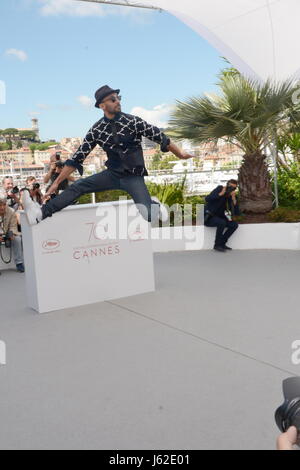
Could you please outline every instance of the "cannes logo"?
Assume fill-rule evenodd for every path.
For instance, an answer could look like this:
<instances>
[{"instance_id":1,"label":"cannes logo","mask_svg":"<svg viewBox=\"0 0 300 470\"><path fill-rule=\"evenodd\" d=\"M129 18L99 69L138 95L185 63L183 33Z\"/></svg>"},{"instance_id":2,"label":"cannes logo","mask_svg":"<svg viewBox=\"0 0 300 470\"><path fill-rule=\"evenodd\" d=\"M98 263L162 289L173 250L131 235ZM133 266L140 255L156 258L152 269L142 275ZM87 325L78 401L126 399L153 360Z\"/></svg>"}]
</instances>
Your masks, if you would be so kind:
<instances>
[{"instance_id":1,"label":"cannes logo","mask_svg":"<svg viewBox=\"0 0 300 470\"><path fill-rule=\"evenodd\" d=\"M0 105L2 104L6 104L6 86L4 81L0 80Z\"/></svg>"},{"instance_id":2,"label":"cannes logo","mask_svg":"<svg viewBox=\"0 0 300 470\"><path fill-rule=\"evenodd\" d=\"M0 365L6 365L6 345L4 341L0 341Z\"/></svg>"},{"instance_id":3,"label":"cannes logo","mask_svg":"<svg viewBox=\"0 0 300 470\"><path fill-rule=\"evenodd\" d=\"M44 249L49 250L57 249L60 245L60 241L56 240L52 239L54 240L48 240L43 242L43 245L42 245Z\"/></svg>"},{"instance_id":4,"label":"cannes logo","mask_svg":"<svg viewBox=\"0 0 300 470\"><path fill-rule=\"evenodd\" d=\"M140 223L136 228L135 230L130 233L129 234L129 239L132 241L138 241L145 240L146 236L145 231L142 229Z\"/></svg>"}]
</instances>

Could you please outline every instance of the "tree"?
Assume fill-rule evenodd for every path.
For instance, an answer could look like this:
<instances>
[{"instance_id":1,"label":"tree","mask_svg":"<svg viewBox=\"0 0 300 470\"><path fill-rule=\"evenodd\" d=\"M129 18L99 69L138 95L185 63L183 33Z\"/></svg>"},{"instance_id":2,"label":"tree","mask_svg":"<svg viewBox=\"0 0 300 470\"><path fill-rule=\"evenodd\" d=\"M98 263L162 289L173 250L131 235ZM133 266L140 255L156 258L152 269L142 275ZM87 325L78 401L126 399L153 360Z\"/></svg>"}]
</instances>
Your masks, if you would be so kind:
<instances>
[{"instance_id":1,"label":"tree","mask_svg":"<svg viewBox=\"0 0 300 470\"><path fill-rule=\"evenodd\" d=\"M221 138L232 144L237 145L244 153L243 162L239 171L239 183L241 202L241 207L244 212L265 213L271 210L273 201L271 183L264 149L267 142L271 141L274 136L274 130L288 115L294 108L292 97L295 90L290 81L278 84L274 84L269 81L264 84L248 80L233 70L220 76L219 86L220 94L208 94L204 96L191 98L184 102L178 102L170 123L173 129L173 135L181 139L189 139L197 143L202 142L217 141Z\"/></svg>"},{"instance_id":2,"label":"tree","mask_svg":"<svg viewBox=\"0 0 300 470\"><path fill-rule=\"evenodd\" d=\"M36 133L33 131L29 130L27 131L20 131L19 135L21 139L24 139L34 141L36 140Z\"/></svg>"},{"instance_id":3,"label":"tree","mask_svg":"<svg viewBox=\"0 0 300 470\"><path fill-rule=\"evenodd\" d=\"M12 150L11 149L11 145L7 143L1 143L0 146L0 151Z\"/></svg>"},{"instance_id":4,"label":"tree","mask_svg":"<svg viewBox=\"0 0 300 470\"><path fill-rule=\"evenodd\" d=\"M19 133L18 129L14 128L6 128L8 129L4 129L2 132L3 135L9 138L11 138L19 135Z\"/></svg>"}]
</instances>

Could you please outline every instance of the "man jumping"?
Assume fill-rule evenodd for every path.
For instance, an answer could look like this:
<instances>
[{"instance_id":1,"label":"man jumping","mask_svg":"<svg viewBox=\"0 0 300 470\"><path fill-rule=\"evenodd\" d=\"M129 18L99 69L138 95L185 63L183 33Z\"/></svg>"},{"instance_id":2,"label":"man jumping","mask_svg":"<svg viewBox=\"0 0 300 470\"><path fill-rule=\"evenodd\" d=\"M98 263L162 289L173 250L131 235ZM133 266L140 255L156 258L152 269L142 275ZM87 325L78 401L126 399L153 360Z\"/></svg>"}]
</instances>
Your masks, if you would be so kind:
<instances>
[{"instance_id":1,"label":"man jumping","mask_svg":"<svg viewBox=\"0 0 300 470\"><path fill-rule=\"evenodd\" d=\"M144 219L151 222L159 218L165 221L168 217L168 211L156 198L151 198L143 177L148 175L145 165L141 143L143 136L159 144L162 152L170 151L180 159L192 158L192 155L183 152L158 128L145 122L139 117L123 113L121 109L119 89L115 90L106 85L98 89L95 94L96 102L95 107L99 108L104 112L104 116L89 130L82 144L71 158L65 162L65 166L59 176L53 183L46 193L45 198L49 198L57 189L60 183L67 178L77 169L82 176L83 172L83 162L97 144L107 153L108 158L105 164L107 169L101 172L80 180L71 185L59 195L49 201L40 208L35 205L31 199L28 191L23 192L23 205L30 225L36 224L66 207L83 194L115 189L124 190L130 194Z\"/></svg>"}]
</instances>

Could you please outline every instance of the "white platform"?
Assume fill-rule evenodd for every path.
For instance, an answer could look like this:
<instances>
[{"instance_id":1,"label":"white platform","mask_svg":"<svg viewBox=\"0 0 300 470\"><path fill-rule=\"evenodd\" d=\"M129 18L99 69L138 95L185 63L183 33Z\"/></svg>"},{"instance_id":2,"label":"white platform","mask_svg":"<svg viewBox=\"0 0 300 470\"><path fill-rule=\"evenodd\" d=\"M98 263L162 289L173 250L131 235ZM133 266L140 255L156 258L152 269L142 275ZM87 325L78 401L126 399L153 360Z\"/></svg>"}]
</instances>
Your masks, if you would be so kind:
<instances>
[{"instance_id":1,"label":"white platform","mask_svg":"<svg viewBox=\"0 0 300 470\"><path fill-rule=\"evenodd\" d=\"M279 249L296 250L300 249L300 223L269 223L265 224L241 224L238 229L231 237L228 244L234 249L242 250L265 249ZM216 232L216 228L200 226L188 226L184 227L168 227L152 229L152 243L154 252L188 251L193 250L208 250L213 248Z\"/></svg>"},{"instance_id":2,"label":"white platform","mask_svg":"<svg viewBox=\"0 0 300 470\"><path fill-rule=\"evenodd\" d=\"M33 227L29 226L26 215L22 212L21 217L28 305L40 313L78 306L150 292L155 290L154 282L153 255L151 241L146 235L146 230L149 225L138 213L136 207L132 202L125 202L71 206ZM117 235L107 238L107 232L111 229L122 223L119 218L124 210L131 210L133 215L127 238L121 239ZM139 230L140 226L144 226L144 230Z\"/></svg>"}]
</instances>

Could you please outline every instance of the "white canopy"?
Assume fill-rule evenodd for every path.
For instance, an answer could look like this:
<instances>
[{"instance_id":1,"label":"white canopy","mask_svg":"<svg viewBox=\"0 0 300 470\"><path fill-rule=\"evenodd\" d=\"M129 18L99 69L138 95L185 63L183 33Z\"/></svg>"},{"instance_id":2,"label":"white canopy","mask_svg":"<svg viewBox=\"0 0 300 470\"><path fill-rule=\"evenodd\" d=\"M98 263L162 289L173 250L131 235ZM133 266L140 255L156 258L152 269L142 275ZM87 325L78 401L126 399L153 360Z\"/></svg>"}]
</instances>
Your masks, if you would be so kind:
<instances>
[{"instance_id":1,"label":"white canopy","mask_svg":"<svg viewBox=\"0 0 300 470\"><path fill-rule=\"evenodd\" d=\"M193 29L210 43L238 69L247 76L264 81L269 78L276 80L281 80L300 77L300 57L299 53L300 25L300 0L139 0L141 4L154 6L168 11L177 17Z\"/></svg>"}]
</instances>

